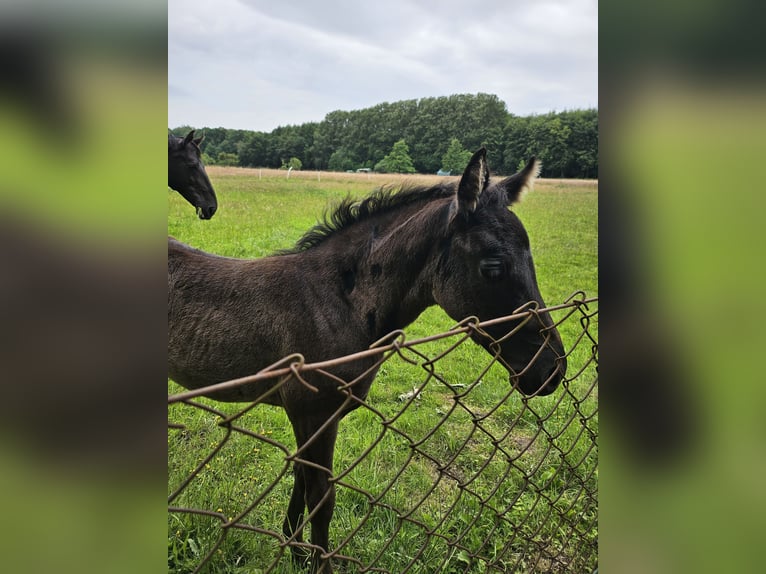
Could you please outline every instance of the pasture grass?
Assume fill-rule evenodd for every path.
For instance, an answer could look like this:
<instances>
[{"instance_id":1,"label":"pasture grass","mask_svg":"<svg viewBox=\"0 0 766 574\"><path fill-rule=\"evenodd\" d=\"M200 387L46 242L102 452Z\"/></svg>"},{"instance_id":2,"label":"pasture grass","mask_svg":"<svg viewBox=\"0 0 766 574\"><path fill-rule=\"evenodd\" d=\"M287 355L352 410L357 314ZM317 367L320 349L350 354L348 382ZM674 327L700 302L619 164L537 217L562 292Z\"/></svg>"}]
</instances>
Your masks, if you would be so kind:
<instances>
[{"instance_id":1,"label":"pasture grass","mask_svg":"<svg viewBox=\"0 0 766 574\"><path fill-rule=\"evenodd\" d=\"M416 351L434 359L453 345L457 347L435 363L432 376L419 364L424 360L406 349L383 364L365 405L348 415L340 424L334 472L339 479L331 536L333 549L364 564L394 572L486 572L488 561L516 572L592 570L596 556L581 552L582 546L595 545L597 510L594 498L597 482L597 455L594 438L598 433L596 378L589 339L578 339L583 327L575 314L558 328L570 353L567 389L527 402L509 390L507 373L471 341L453 337L419 346ZM227 529L205 572L262 572L275 563L275 572L299 572L278 543L293 477L284 456L296 448L290 425L282 409L260 404L236 422L266 440L235 433L227 440L216 413L182 404L170 405L168 419L186 428L168 430L169 493L199 466L201 470L172 504L176 506L207 509L220 516L168 513L168 565L171 572L189 572L222 538L221 522L245 513L240 528ZM378 186L400 178L391 175L291 173L269 170L209 167L208 172L218 194L220 208L212 221L198 221L192 208L176 193L169 194L168 234L208 252L237 257L260 257L291 246L317 219L329 204L349 194L359 198ZM540 288L547 304L559 304L575 290L597 297L597 182L540 180L522 204L514 207L529 232ZM408 341L448 330L455 322L433 306L405 331ZM198 399L199 403L229 415L241 411L244 406ZM338 572L355 571L354 562L335 561ZM414 389L422 391L416 398L400 398ZM597 320L587 328L597 341ZM437 181L436 176L417 176L421 182ZM223 442L220 450L210 461L205 458ZM182 389L170 381L169 394ZM261 529L275 534L255 533L250 529Z\"/></svg>"}]
</instances>

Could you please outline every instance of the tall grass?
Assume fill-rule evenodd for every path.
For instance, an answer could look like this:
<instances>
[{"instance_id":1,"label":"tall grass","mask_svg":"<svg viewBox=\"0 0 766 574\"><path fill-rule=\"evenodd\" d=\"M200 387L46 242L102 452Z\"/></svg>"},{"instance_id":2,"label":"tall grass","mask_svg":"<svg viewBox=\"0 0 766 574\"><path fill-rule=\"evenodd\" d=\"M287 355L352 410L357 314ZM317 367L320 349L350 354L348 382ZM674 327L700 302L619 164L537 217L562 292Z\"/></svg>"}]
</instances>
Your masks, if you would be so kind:
<instances>
[{"instance_id":1,"label":"tall grass","mask_svg":"<svg viewBox=\"0 0 766 574\"><path fill-rule=\"evenodd\" d=\"M340 426L333 473L339 478L331 538L339 553L365 565L390 571L434 572L537 571L590 571L596 554L582 550L595 544L597 460L594 438L598 431L594 365L588 338L578 341L583 329L577 313L563 322L559 329L569 354L569 376L580 374L552 396L525 400L509 390L507 373L472 342L453 337L418 346L417 353L433 359L455 344L457 348L435 363L432 375L422 367L424 359L406 350L384 362L365 405L345 418ZM281 409L260 404L236 422L267 441L235 433L211 460L205 459L227 436L218 416L209 411L177 403L169 408L169 419L186 427L168 432L169 493L199 465L202 469L172 504L210 510L219 517L170 512L168 526L169 571L187 572L222 539L221 518L231 519L249 508L273 482L275 486L241 519L245 529L229 528L205 570L209 572L261 572L274 563L277 572L296 572L276 534L255 533L250 528L279 533L293 481L285 455L296 448L290 425ZM289 246L312 225L331 202L349 194L358 198L393 178L360 174L291 173L212 167L208 170L219 197L220 210L211 222L197 220L191 207L176 194L169 195L168 233L196 247L218 254L239 257L260 257ZM548 305L558 304L577 289L597 297L596 183L541 180L521 205L514 207L529 232L541 291ZM438 308L430 308L405 332L409 341L448 330L455 323ZM237 413L244 405L220 404L202 399L198 402L228 414ZM335 560L340 571L356 571L355 561ZM597 340L597 322L591 320L587 331ZM421 391L417 397L401 398L415 388ZM169 393L182 390L171 381ZM564 320L565 312L557 312L553 319ZM437 178L420 175L421 183Z\"/></svg>"}]
</instances>

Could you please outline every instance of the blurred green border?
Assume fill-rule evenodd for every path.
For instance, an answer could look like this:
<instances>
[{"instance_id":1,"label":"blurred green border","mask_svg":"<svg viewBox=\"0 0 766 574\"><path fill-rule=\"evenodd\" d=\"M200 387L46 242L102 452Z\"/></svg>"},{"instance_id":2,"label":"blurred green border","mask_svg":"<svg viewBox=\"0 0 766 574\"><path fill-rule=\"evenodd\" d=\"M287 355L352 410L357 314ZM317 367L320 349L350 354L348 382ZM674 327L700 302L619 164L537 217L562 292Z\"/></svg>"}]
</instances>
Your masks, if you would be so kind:
<instances>
[{"instance_id":1,"label":"blurred green border","mask_svg":"<svg viewBox=\"0 0 766 574\"><path fill-rule=\"evenodd\" d=\"M0 86L0 225L7 236L20 239L2 246L2 258L23 256L31 238L52 253L59 249L71 260L93 261L90 271L96 278L101 254L114 252L113 267L122 267L125 275L148 273L159 263L158 295L138 294L125 304L157 304L156 315L162 319L166 297L163 291L167 202L165 139L167 131L166 4L144 11L110 4L85 5L60 2L49 6L29 5L4 7L0 27L5 39L2 65L27 70L29 79L38 74L55 86L39 106L31 93L17 92L24 79ZM15 386L5 407L15 418L4 417L0 446L4 460L0 483L5 511L0 524L5 572L130 573L165 571L165 465L125 463L117 443L107 452L89 442L99 443L99 429L89 427L93 411L77 408L77 399L58 407L57 416L79 432L61 434L82 436L82 444L58 446L54 435L45 449L38 449L29 435L41 428L40 414L57 408L34 381L10 374L22 372L24 359L0 351L0 359L7 367L1 384ZM87 304L90 297L105 295L86 288L79 301L61 301L56 308L58 283L69 278L53 275L33 293L16 293L10 280L10 300L0 286L0 320L10 341L33 328L18 329L4 319L29 314L31 326L44 330L46 317L37 312L40 296L48 299L46 310ZM129 414L142 441L154 432L159 449L163 449L166 421L142 410L153 398L133 400L134 388L121 391L137 409ZM157 323L124 338L125 353L156 340ZM49 111L60 104L71 113L64 129L50 121ZM109 329L107 321L85 324L71 324L72 329ZM41 45L46 67L37 69L34 57ZM110 385L109 372L95 372L92 379ZM36 361L49 361L48 348L36 351ZM6 280L25 271L4 267ZM86 408L126 408L116 403ZM163 412L159 384L155 400ZM157 347L155 355L164 355L166 349ZM45 440L38 430L35 440Z\"/></svg>"}]
</instances>

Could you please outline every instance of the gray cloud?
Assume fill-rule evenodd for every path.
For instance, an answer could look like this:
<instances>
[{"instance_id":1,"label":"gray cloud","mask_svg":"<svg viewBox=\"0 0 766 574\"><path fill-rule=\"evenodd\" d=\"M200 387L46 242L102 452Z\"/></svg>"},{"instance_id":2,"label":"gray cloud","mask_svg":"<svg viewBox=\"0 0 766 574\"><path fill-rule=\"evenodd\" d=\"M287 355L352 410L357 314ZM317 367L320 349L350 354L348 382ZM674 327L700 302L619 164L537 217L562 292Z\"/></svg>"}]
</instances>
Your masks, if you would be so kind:
<instances>
[{"instance_id":1,"label":"gray cloud","mask_svg":"<svg viewBox=\"0 0 766 574\"><path fill-rule=\"evenodd\" d=\"M571 108L597 106L597 8L595 0L516 2L489 0L478 6L461 2L391 0L385 3L332 0L315 3L250 0L169 0L169 83L177 89L169 91L169 123L214 126L270 131L279 125L319 121L331 110L364 108L381 102L463 93L487 92L497 94L513 113L522 115Z\"/></svg>"}]
</instances>

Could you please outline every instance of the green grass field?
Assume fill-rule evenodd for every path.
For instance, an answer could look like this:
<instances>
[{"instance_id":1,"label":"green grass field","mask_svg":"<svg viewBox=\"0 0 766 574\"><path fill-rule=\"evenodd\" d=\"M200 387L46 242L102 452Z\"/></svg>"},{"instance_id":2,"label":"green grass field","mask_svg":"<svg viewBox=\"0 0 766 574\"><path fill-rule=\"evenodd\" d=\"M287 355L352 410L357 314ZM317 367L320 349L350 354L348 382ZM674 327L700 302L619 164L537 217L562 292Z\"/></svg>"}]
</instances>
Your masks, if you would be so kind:
<instances>
[{"instance_id":1,"label":"green grass field","mask_svg":"<svg viewBox=\"0 0 766 574\"><path fill-rule=\"evenodd\" d=\"M434 363L433 377L421 365L424 360L411 351L401 353L415 364L395 355L384 363L364 406L347 416L340 425L334 472L338 479L336 511L331 526L332 549L353 560L335 559L336 571L353 572L368 566L392 572L581 572L589 572L595 566L597 457L594 438L598 433L596 374L589 339L582 337L581 314L553 313L569 354L568 384L551 396L524 401L509 389L507 375L482 349L456 336L417 346L416 352L434 359L454 344L458 347ZM173 506L206 510L214 514L168 513L168 565L171 572L190 572L209 551L214 553L203 572L296 572L278 538L293 479L284 455L296 448L289 423L282 410L259 404L235 423L265 440L235 432L228 440L216 413L180 403L169 406L169 420L186 428L168 430L168 493L173 492L198 467L202 469L173 501ZM331 202L348 194L359 197L397 177L360 174L292 173L212 167L207 170L219 196L219 211L211 221L198 221L192 208L176 193L169 194L168 234L205 251L236 257L260 257L291 246L317 219ZM597 297L597 183L541 180L521 205L514 207L529 232L541 292L549 306L563 302L575 290ZM455 323L438 308L430 308L406 332L408 341L446 331ZM246 405L221 404L202 399L198 402L228 415L241 411ZM221 529L221 522L241 516L238 528ZM597 316L588 323L588 333L597 341ZM422 391L417 399L399 399L415 387ZM417 176L423 182L436 181L436 176ZM184 390L170 382L169 394ZM223 443L213 459L205 457Z\"/></svg>"}]
</instances>

